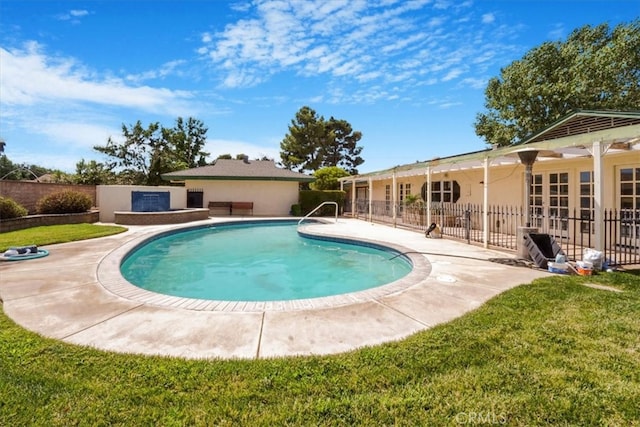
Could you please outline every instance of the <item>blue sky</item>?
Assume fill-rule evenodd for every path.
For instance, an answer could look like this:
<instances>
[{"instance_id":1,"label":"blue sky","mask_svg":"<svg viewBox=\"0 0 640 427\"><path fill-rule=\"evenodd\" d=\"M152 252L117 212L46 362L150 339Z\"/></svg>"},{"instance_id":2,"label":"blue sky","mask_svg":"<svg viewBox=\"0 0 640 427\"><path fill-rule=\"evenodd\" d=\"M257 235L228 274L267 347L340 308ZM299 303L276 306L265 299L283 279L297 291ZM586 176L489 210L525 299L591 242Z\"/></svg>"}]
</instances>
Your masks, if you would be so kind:
<instances>
[{"instance_id":1,"label":"blue sky","mask_svg":"<svg viewBox=\"0 0 640 427\"><path fill-rule=\"evenodd\" d=\"M105 161L92 147L105 144L109 137L122 140L122 124L159 122L166 127L172 127L177 117L201 119L209 129L206 149L213 155L246 153L252 158L266 156L279 160L280 145L296 112L305 104L326 118L344 119L364 135L360 141L365 161L358 171L368 172L413 162L483 149L487 145L475 135L473 124L477 113L484 111L484 89L488 80L534 47L548 40L565 40L571 31L584 25L629 23L640 15L640 0L521 0L479 1L435 0L211 1L197 0L175 1L57 1L1 0L0 5L0 137L6 141L5 153L13 163L26 163L73 172L79 159Z\"/></svg>"}]
</instances>

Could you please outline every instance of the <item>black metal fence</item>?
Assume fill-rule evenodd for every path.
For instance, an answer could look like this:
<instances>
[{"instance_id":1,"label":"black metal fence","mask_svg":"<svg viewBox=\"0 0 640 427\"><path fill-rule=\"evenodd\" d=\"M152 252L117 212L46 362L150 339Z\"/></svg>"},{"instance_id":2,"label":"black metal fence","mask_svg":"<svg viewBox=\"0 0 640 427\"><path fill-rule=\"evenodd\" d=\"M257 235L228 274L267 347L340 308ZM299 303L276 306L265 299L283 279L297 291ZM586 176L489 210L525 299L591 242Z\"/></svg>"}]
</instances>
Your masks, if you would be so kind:
<instances>
[{"instance_id":1,"label":"black metal fence","mask_svg":"<svg viewBox=\"0 0 640 427\"><path fill-rule=\"evenodd\" d=\"M395 204L395 225L425 231L433 221L440 226L443 235L466 241L480 243L484 242L484 220L485 213L482 205L447 203L433 203L431 207L431 217L429 221L426 205L420 202L410 205L399 203ZM551 215L546 208L531 213L531 226L554 237L571 260L583 260L585 250L595 247L595 220L591 217L586 217L578 210L572 210L568 216L562 217ZM614 265L625 265L640 264L640 210L623 210L609 209L604 211L602 224L604 251L604 258ZM520 207L491 205L486 211L487 221L487 240L489 246L511 250L516 250L516 238L518 228L525 225L524 209ZM394 223L394 207L392 203L383 201L356 201L355 210L348 199L345 205L345 212L362 219L385 223Z\"/></svg>"}]
</instances>

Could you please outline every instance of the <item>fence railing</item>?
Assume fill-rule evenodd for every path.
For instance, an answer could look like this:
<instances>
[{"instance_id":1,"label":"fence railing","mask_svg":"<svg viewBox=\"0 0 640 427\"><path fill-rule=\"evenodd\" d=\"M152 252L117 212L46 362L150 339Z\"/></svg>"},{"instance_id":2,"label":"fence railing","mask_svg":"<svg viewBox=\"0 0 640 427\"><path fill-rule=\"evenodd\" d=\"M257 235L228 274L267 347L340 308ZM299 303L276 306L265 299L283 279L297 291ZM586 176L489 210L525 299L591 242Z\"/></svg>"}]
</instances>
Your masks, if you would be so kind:
<instances>
[{"instance_id":1,"label":"fence railing","mask_svg":"<svg viewBox=\"0 0 640 427\"><path fill-rule=\"evenodd\" d=\"M435 203L431 205L431 217L429 222L427 209L425 203L417 203L410 205L399 203L395 205L395 225L425 231L432 221L439 224L443 235L466 241L478 243L484 243L484 220L485 213L482 205L473 204ZM554 237L571 260L582 260L585 249L592 248L595 243L595 222L593 218L581 216L579 210L570 211L568 216L549 215L549 209L539 209L531 213L531 226ZM609 209L604 211L602 227L603 231L604 257L617 265L640 264L640 210L623 210ZM523 208L514 206L489 205L486 212L488 228L487 236L488 246L515 250L517 243L516 238L518 228L524 226L525 217ZM345 212L360 218L385 223L393 223L394 204L384 201L357 201L354 210L350 200L345 203Z\"/></svg>"}]
</instances>

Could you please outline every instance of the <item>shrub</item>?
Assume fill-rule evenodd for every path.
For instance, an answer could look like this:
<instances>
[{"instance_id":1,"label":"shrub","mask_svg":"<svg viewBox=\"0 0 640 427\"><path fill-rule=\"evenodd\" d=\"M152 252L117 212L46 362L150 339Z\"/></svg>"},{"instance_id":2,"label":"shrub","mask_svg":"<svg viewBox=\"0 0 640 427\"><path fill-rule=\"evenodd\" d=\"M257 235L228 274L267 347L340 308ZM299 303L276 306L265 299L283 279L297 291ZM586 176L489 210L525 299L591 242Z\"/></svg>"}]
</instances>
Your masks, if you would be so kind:
<instances>
[{"instance_id":1,"label":"shrub","mask_svg":"<svg viewBox=\"0 0 640 427\"><path fill-rule=\"evenodd\" d=\"M290 212L292 216L301 216L302 214L302 209L300 204L294 204L291 206L291 210Z\"/></svg>"},{"instance_id":2,"label":"shrub","mask_svg":"<svg viewBox=\"0 0 640 427\"><path fill-rule=\"evenodd\" d=\"M22 217L28 215L28 210L10 198L0 196L0 219L8 219Z\"/></svg>"},{"instance_id":3,"label":"shrub","mask_svg":"<svg viewBox=\"0 0 640 427\"><path fill-rule=\"evenodd\" d=\"M43 214L53 214L76 213L86 212L93 204L92 199L87 195L83 193L75 191L68 190L50 194L40 199L37 203L36 208L38 213Z\"/></svg>"},{"instance_id":4,"label":"shrub","mask_svg":"<svg viewBox=\"0 0 640 427\"><path fill-rule=\"evenodd\" d=\"M306 215L314 209L324 201L334 201L338 203L340 212L344 205L346 193L340 190L334 191L326 191L304 190L299 192L299 203L301 206L302 214ZM334 206L325 206L319 211L319 215L332 215L336 212Z\"/></svg>"}]
</instances>

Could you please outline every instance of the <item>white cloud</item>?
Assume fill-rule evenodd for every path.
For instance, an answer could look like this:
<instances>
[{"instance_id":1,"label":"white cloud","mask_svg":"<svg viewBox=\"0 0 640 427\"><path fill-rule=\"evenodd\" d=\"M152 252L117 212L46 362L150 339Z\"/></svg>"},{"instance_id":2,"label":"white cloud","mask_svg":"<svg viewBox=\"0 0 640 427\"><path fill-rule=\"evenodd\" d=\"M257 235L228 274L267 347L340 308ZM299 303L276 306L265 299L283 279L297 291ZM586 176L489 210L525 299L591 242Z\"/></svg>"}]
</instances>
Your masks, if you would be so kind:
<instances>
[{"instance_id":1,"label":"white cloud","mask_svg":"<svg viewBox=\"0 0 640 427\"><path fill-rule=\"evenodd\" d=\"M158 79L162 79L168 76L177 75L184 75L179 70L179 68L188 62L185 60L174 60L161 65L159 68L134 75L126 75L125 80L138 84L144 81Z\"/></svg>"},{"instance_id":2,"label":"white cloud","mask_svg":"<svg viewBox=\"0 0 640 427\"><path fill-rule=\"evenodd\" d=\"M151 117L151 121L156 121L164 117L193 116L204 108L191 92L128 84L126 79L115 78L109 75L101 76L96 72L88 69L73 58L48 56L37 43L29 43L22 49L0 49L0 62L2 66L2 76L0 86L3 128L3 136L9 141L11 161L39 164L71 171L79 158L94 158L100 155L91 148L96 145L104 145L110 136L118 137L121 133L120 125L130 117ZM180 65L180 61L166 64L156 71L135 77L139 79L162 76ZM32 147L46 147L46 152L57 154L44 157L38 149Z\"/></svg>"},{"instance_id":3,"label":"white cloud","mask_svg":"<svg viewBox=\"0 0 640 427\"><path fill-rule=\"evenodd\" d=\"M242 3L244 14L242 18L226 25L223 29L202 34L198 52L210 60L218 73L221 85L230 88L252 87L263 83L277 75L314 77L334 86L344 86L344 93L359 93L350 99L370 100L384 98L384 94L376 91L375 86L393 81L399 86L393 98L403 97L403 91L410 98L416 84L431 84L436 81L455 83L470 77L471 68L465 64L478 64L482 71L501 61L505 51L512 52L512 47L504 42L511 34L504 30L488 44L489 35L481 25L495 22L495 14L489 13L479 16L474 13L472 1L462 3L430 0L369 2L365 0L341 0L325 1L257 0L252 3ZM333 100L345 98L332 96Z\"/></svg>"},{"instance_id":4,"label":"white cloud","mask_svg":"<svg viewBox=\"0 0 640 427\"><path fill-rule=\"evenodd\" d=\"M80 17L88 15L90 13L86 10L71 10L69 14L74 17Z\"/></svg>"},{"instance_id":5,"label":"white cloud","mask_svg":"<svg viewBox=\"0 0 640 427\"><path fill-rule=\"evenodd\" d=\"M478 78L473 78L469 77L464 79L460 82L463 87L470 87L474 89L483 89L487 86L488 79Z\"/></svg>"},{"instance_id":6,"label":"white cloud","mask_svg":"<svg viewBox=\"0 0 640 427\"><path fill-rule=\"evenodd\" d=\"M560 40L565 36L566 32L566 30L563 24L557 23L553 26L553 27L548 33L548 38L551 40Z\"/></svg>"},{"instance_id":7,"label":"white cloud","mask_svg":"<svg viewBox=\"0 0 640 427\"><path fill-rule=\"evenodd\" d=\"M68 21L74 24L80 24L80 18L87 16L91 13L86 10L75 9L68 12L60 14L56 16L56 19L63 21Z\"/></svg>"},{"instance_id":8,"label":"white cloud","mask_svg":"<svg viewBox=\"0 0 640 427\"><path fill-rule=\"evenodd\" d=\"M495 20L495 15L492 13L486 13L488 14L483 14L481 18L481 22L484 24L490 24L494 22Z\"/></svg>"},{"instance_id":9,"label":"white cloud","mask_svg":"<svg viewBox=\"0 0 640 427\"><path fill-rule=\"evenodd\" d=\"M216 159L219 155L230 154L234 157L238 154L243 154L248 155L250 159L261 158L265 156L274 159L277 163L280 159L280 154L279 143L274 143L273 147L266 147L244 141L217 139L208 139L206 144L204 150L210 153L210 159Z\"/></svg>"},{"instance_id":10,"label":"white cloud","mask_svg":"<svg viewBox=\"0 0 640 427\"><path fill-rule=\"evenodd\" d=\"M194 97L192 93L185 91L176 91L163 88L154 88L147 86L130 86L120 79L107 77L99 78L72 58L49 57L44 54L37 43L29 43L25 50L6 50L0 47L0 61L2 65L2 78L0 82L0 91L3 95L3 103L10 105L30 105L57 102L74 102L91 103L96 105L126 107L151 112L179 115L187 110L189 100Z\"/></svg>"},{"instance_id":11,"label":"white cloud","mask_svg":"<svg viewBox=\"0 0 640 427\"><path fill-rule=\"evenodd\" d=\"M210 33L206 32L202 34L201 38L201 42L204 43L210 43L213 39Z\"/></svg>"},{"instance_id":12,"label":"white cloud","mask_svg":"<svg viewBox=\"0 0 640 427\"><path fill-rule=\"evenodd\" d=\"M450 81L455 79L458 77L464 73L462 72L464 72L462 68L456 68L449 70L447 74L441 80L445 82Z\"/></svg>"}]
</instances>

